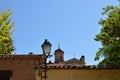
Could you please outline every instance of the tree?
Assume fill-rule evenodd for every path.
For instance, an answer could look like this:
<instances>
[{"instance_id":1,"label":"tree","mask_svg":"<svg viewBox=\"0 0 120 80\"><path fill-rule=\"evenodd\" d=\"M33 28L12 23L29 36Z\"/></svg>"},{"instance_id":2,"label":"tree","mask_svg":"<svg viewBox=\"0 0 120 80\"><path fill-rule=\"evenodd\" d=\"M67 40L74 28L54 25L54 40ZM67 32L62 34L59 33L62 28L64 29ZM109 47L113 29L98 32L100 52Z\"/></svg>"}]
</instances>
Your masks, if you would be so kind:
<instances>
[{"instance_id":1,"label":"tree","mask_svg":"<svg viewBox=\"0 0 120 80\"><path fill-rule=\"evenodd\" d=\"M96 54L95 60L99 60L102 56L103 57L105 58L98 64L103 65L116 65L120 64L120 6L108 6L105 8L103 8L103 12L102 13L103 15L107 15L107 18L101 19L100 18L99 24L102 25L102 28L100 33L96 35L95 39L96 41L100 41L101 42L103 47L101 48L99 48L98 52Z\"/></svg>"},{"instance_id":2,"label":"tree","mask_svg":"<svg viewBox=\"0 0 120 80\"><path fill-rule=\"evenodd\" d=\"M12 38L14 23L13 24L12 19L10 17L12 13L12 12L10 9L4 12L0 12L0 54L10 54L14 51L14 47Z\"/></svg>"}]
</instances>

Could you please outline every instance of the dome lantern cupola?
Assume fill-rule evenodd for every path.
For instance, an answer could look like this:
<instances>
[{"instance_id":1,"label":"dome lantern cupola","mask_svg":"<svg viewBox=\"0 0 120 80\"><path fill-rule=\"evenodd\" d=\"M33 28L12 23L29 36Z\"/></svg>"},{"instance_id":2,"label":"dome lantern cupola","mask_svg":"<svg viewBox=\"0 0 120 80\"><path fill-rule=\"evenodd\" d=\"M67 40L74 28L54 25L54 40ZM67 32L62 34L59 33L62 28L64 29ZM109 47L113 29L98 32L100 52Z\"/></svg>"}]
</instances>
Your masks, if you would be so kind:
<instances>
[{"instance_id":1,"label":"dome lantern cupola","mask_svg":"<svg viewBox=\"0 0 120 80\"><path fill-rule=\"evenodd\" d=\"M58 45L58 49L54 51L56 52L54 53L55 57L55 63L64 63L64 51L63 51L60 49L60 45Z\"/></svg>"}]
</instances>

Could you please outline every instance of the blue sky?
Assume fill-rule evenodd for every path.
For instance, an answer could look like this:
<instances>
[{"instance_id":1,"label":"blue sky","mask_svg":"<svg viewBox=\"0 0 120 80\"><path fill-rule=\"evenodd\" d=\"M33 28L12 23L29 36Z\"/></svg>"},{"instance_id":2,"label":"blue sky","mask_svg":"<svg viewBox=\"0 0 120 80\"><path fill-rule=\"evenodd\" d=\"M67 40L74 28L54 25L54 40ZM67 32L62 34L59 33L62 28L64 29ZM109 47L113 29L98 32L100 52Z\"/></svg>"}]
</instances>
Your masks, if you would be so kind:
<instances>
[{"instance_id":1,"label":"blue sky","mask_svg":"<svg viewBox=\"0 0 120 80\"><path fill-rule=\"evenodd\" d=\"M15 49L16 47L15 53L18 54L29 54L27 53L32 52L35 54L41 54L42 52L41 45L44 41L44 39L48 39L51 43L52 45L52 49L51 54L54 55L54 52L58 47L59 43L61 48L65 53L64 55L65 61L74 57L80 59L81 55L85 55L86 60L86 64L97 64L98 62L99 61L94 61L95 54L100 47L102 47L100 42L96 42L94 39L95 35L100 32L101 27L98 23L99 19L104 17L101 15L102 9L102 8L108 5L118 5L118 1L116 0L0 0L0 11L3 11L10 8L13 10L13 16L12 14L13 22L15 22L15 32L13 35L13 39L15 42ZM53 57L48 60L50 60L54 61L54 56Z\"/></svg>"}]
</instances>

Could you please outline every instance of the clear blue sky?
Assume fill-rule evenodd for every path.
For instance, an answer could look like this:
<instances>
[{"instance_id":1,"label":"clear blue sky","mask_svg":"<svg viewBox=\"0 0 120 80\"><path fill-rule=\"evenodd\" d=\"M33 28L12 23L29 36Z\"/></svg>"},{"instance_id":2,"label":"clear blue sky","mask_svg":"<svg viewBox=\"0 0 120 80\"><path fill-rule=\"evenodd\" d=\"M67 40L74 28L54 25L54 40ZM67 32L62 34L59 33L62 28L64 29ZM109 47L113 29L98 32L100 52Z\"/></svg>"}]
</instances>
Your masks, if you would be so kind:
<instances>
[{"instance_id":1,"label":"clear blue sky","mask_svg":"<svg viewBox=\"0 0 120 80\"><path fill-rule=\"evenodd\" d=\"M44 39L48 39L52 44L52 49L51 54L55 55L54 54L54 51L58 48L58 44L60 44L61 49L66 53L64 55L65 61L74 57L80 59L81 55L85 55L87 65L88 64L97 64L98 62L94 60L95 54L100 47L101 47L101 43L94 40L95 35L100 32L101 27L98 23L99 19L103 17L101 14L102 10L102 8L108 5L118 5L118 4L117 0L0 0L0 11L3 11L9 8L13 9L13 13L12 17L15 24L15 32L13 36L13 40L15 41L15 49L16 47L15 53L18 54L27 54L30 52L32 52L36 54L42 54L41 45L44 41ZM50 60L54 61L54 55Z\"/></svg>"}]
</instances>

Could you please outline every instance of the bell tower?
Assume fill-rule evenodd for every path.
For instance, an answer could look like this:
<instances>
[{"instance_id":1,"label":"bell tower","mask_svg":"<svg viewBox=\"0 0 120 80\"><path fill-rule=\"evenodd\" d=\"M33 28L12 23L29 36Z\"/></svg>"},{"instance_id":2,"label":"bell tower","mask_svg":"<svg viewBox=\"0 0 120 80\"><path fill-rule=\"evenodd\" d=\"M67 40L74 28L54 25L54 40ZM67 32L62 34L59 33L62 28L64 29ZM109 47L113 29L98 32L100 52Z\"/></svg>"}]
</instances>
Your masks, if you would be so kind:
<instances>
[{"instance_id":1,"label":"bell tower","mask_svg":"<svg viewBox=\"0 0 120 80\"><path fill-rule=\"evenodd\" d=\"M64 50L63 52L60 48L60 45L58 45L58 49L54 51L56 52L54 53L55 57L55 62L53 63L64 63Z\"/></svg>"}]
</instances>

